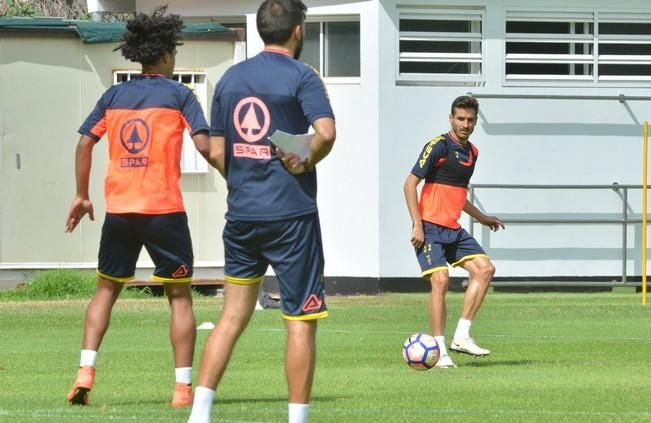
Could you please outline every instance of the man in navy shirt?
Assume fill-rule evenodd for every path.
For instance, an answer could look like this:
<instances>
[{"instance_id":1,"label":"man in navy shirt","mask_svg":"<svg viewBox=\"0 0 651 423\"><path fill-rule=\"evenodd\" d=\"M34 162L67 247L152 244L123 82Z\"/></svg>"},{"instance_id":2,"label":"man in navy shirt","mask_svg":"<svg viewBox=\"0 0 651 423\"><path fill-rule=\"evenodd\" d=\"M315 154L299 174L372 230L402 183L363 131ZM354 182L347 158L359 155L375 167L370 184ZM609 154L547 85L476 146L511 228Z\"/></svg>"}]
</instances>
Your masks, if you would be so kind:
<instances>
[{"instance_id":1,"label":"man in navy shirt","mask_svg":"<svg viewBox=\"0 0 651 423\"><path fill-rule=\"evenodd\" d=\"M282 312L287 332L286 369L289 393L289 423L306 423L315 364L315 340L317 320L327 316L323 285L324 262L316 199L317 182L315 165L331 151L335 138L334 117L323 82L314 70L298 60L303 42L306 7L300 0L265 0L257 10L257 29L266 46L263 52L230 68L217 85L211 110L211 156L227 180L228 192L228 208L223 236L225 251L225 301L222 313L205 346L190 422L209 422L215 390L224 372L237 339L246 327L256 304L261 282L269 265L273 268L280 284ZM292 134L305 134L311 126L314 130L308 157L303 161L295 154L281 152L268 138L277 130Z\"/></svg>"}]
</instances>

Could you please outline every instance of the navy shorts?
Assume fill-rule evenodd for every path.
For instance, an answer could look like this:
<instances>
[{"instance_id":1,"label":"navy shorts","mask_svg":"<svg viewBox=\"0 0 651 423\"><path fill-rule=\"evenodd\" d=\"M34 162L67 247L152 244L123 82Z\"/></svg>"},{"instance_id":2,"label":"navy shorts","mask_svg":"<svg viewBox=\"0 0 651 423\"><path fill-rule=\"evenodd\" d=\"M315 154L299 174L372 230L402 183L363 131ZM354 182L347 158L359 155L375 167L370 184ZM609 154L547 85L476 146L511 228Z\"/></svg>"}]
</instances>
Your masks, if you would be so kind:
<instances>
[{"instance_id":1,"label":"navy shorts","mask_svg":"<svg viewBox=\"0 0 651 423\"><path fill-rule=\"evenodd\" d=\"M423 222L425 236L423 248L415 249L419 264L421 268L421 275L425 277L436 271L447 269L447 263L449 263L454 267L459 266L463 261L481 256L487 255L477 241L463 228L453 229L448 228L427 222Z\"/></svg>"},{"instance_id":2,"label":"navy shorts","mask_svg":"<svg viewBox=\"0 0 651 423\"><path fill-rule=\"evenodd\" d=\"M225 256L225 280L230 283L239 284L257 284L262 280L269 265L272 267L279 282L283 317L290 320L306 320L322 318L328 315L325 302L323 278L324 260L318 213L277 221L227 221L223 233Z\"/></svg>"},{"instance_id":3,"label":"navy shorts","mask_svg":"<svg viewBox=\"0 0 651 423\"><path fill-rule=\"evenodd\" d=\"M98 272L101 277L116 282L125 282L134 279L136 264L143 244L156 266L151 279L164 283L169 282L179 283L191 281L193 272L193 252L186 212L156 215L136 214L117 214L107 213L102 229L98 262Z\"/></svg>"}]
</instances>

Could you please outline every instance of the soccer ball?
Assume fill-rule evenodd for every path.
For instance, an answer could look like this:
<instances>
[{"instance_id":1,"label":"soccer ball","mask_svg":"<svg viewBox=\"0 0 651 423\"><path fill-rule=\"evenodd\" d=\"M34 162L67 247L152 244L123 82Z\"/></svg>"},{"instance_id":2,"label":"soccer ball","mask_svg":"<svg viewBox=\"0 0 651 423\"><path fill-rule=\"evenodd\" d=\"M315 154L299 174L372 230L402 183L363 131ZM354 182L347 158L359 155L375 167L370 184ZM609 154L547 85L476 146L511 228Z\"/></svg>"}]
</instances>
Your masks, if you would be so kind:
<instances>
[{"instance_id":1,"label":"soccer ball","mask_svg":"<svg viewBox=\"0 0 651 423\"><path fill-rule=\"evenodd\" d=\"M417 333L408 337L403 346L403 357L408 366L419 371L431 369L437 363L440 354L439 347L434 337L423 333Z\"/></svg>"}]
</instances>

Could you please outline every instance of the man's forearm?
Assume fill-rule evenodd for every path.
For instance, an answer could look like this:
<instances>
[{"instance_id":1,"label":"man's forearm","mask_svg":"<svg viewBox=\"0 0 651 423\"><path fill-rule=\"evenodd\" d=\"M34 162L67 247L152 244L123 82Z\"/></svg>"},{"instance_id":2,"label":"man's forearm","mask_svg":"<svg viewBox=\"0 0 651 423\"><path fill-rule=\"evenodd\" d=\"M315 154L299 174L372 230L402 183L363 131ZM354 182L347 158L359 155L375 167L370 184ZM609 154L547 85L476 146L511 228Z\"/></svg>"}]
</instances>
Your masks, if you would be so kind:
<instances>
[{"instance_id":1,"label":"man's forearm","mask_svg":"<svg viewBox=\"0 0 651 423\"><path fill-rule=\"evenodd\" d=\"M475 219L479 221L480 221L486 216L480 210L473 205L470 201L466 200L466 202L464 206L463 211Z\"/></svg>"},{"instance_id":2,"label":"man's forearm","mask_svg":"<svg viewBox=\"0 0 651 423\"><path fill-rule=\"evenodd\" d=\"M315 132L310 143L310 151L308 159L307 157L306 167L311 170L318 163L329 154L333 147L336 137L336 132L334 120L330 118L322 118L315 121L313 125Z\"/></svg>"},{"instance_id":3,"label":"man's forearm","mask_svg":"<svg viewBox=\"0 0 651 423\"><path fill-rule=\"evenodd\" d=\"M86 136L82 136L77 145L75 159L75 168L76 192L78 197L89 198L89 181L92 162L92 151L96 141L91 138Z\"/></svg>"}]
</instances>

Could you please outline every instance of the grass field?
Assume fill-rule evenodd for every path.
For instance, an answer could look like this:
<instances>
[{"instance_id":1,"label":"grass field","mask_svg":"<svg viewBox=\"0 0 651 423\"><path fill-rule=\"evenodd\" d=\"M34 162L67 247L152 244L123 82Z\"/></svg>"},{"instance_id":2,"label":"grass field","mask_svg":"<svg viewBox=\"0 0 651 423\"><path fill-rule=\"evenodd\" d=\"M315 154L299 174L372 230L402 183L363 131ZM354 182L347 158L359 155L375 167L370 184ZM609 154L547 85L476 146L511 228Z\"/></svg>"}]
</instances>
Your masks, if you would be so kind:
<instances>
[{"instance_id":1,"label":"grass field","mask_svg":"<svg viewBox=\"0 0 651 423\"><path fill-rule=\"evenodd\" d=\"M329 297L331 316L320 323L318 339L319 351L310 422L502 422L634 422L651 421L651 307L640 305L640 297L631 293L586 294L492 294L488 296L473 329L473 335L494 353L483 359L454 355L458 368L417 372L408 368L401 359L401 344L410 333L428 330L425 294L393 294L376 297ZM88 300L0 302L0 421L15 422L186 422L189 409L175 410L168 407L173 382L171 354L167 338L168 311L165 298L119 300L112 323L99 356L97 381L88 407L69 407L64 399L76 373L84 310ZM277 309L257 312L237 348L217 396L212 419L216 422L286 422L286 389L283 370L284 331ZM214 321L222 300L203 297L196 301L197 322ZM461 295L449 294L449 332L455 327ZM208 332L199 331L196 364Z\"/></svg>"}]
</instances>

